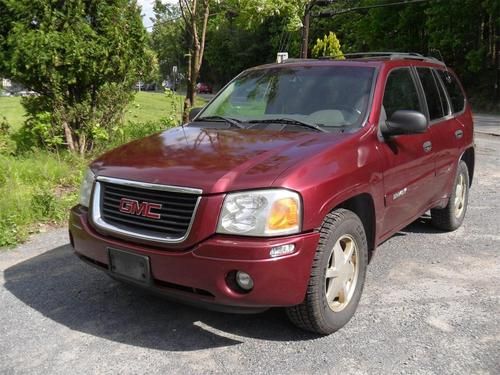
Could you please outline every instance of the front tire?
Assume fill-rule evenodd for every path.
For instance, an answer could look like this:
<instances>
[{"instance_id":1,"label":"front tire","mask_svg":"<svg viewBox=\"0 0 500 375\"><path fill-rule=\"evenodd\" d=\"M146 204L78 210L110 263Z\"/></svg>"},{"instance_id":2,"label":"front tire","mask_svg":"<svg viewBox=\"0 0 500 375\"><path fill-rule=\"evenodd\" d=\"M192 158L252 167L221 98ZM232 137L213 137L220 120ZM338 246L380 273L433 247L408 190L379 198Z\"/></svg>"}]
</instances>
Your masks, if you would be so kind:
<instances>
[{"instance_id":1,"label":"front tire","mask_svg":"<svg viewBox=\"0 0 500 375\"><path fill-rule=\"evenodd\" d=\"M431 209L431 223L437 228L446 231L453 231L460 227L463 222L468 205L469 187L469 175L467 165L462 159L458 166L455 181L447 206L441 209Z\"/></svg>"},{"instance_id":2,"label":"front tire","mask_svg":"<svg viewBox=\"0 0 500 375\"><path fill-rule=\"evenodd\" d=\"M299 305L287 308L287 314L292 323L303 329L324 335L333 333L341 328L351 319L354 314L360 299L364 283L368 258L368 250L366 236L363 225L358 216L351 211L344 209L337 209L327 215L320 230L320 238L312 266L308 287L304 301Z\"/></svg>"}]
</instances>

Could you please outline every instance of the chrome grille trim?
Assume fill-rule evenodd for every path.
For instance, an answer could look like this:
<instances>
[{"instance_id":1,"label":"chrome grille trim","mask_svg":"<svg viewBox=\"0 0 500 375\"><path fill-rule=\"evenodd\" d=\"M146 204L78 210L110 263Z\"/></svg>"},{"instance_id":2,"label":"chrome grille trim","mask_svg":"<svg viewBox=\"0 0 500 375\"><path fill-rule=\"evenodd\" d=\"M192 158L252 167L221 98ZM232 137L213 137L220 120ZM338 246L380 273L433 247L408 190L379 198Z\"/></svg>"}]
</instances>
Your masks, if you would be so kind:
<instances>
[{"instance_id":1,"label":"chrome grille trim","mask_svg":"<svg viewBox=\"0 0 500 375\"><path fill-rule=\"evenodd\" d=\"M202 190L200 189L148 183L107 177L102 176L98 176L95 182L92 196L91 209L91 220L95 227L102 230L107 233L114 234L135 239L160 243L181 243L189 236L197 211L201 198ZM116 226L105 221L102 214L103 188L100 182L139 188L160 191L198 195L189 224L183 236L181 237L156 236L128 230Z\"/></svg>"}]
</instances>

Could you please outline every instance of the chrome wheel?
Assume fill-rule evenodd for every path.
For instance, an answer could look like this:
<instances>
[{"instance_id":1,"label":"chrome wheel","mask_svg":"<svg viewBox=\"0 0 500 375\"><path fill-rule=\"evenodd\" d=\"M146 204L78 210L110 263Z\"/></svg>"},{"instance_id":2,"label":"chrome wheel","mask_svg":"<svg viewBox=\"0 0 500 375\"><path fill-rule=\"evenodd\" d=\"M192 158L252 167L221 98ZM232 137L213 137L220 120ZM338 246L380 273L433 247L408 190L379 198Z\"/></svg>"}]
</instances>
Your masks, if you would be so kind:
<instances>
[{"instance_id":1,"label":"chrome wheel","mask_svg":"<svg viewBox=\"0 0 500 375\"><path fill-rule=\"evenodd\" d=\"M460 174L457 183L455 193L454 205L455 211L455 215L457 218L461 217L465 207L466 194L466 190L467 188L466 183L467 183L463 174Z\"/></svg>"},{"instance_id":2,"label":"chrome wheel","mask_svg":"<svg viewBox=\"0 0 500 375\"><path fill-rule=\"evenodd\" d=\"M355 241L352 236L346 234L340 237L335 244L332 250L325 274L325 287L326 299L331 310L335 312L342 311L349 303L355 291L359 272L358 249Z\"/></svg>"}]
</instances>

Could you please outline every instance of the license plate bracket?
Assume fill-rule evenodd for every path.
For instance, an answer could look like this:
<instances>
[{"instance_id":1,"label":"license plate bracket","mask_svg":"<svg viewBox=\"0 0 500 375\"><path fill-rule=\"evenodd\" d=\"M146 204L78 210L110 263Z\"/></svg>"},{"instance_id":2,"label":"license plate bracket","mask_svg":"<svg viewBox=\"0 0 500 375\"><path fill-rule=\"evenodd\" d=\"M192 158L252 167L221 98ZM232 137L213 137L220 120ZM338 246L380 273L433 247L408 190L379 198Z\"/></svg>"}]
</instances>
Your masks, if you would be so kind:
<instances>
[{"instance_id":1,"label":"license plate bracket","mask_svg":"<svg viewBox=\"0 0 500 375\"><path fill-rule=\"evenodd\" d=\"M144 285L151 285L151 274L149 257L136 254L121 250L110 248L108 248L109 270L112 275L137 283Z\"/></svg>"}]
</instances>

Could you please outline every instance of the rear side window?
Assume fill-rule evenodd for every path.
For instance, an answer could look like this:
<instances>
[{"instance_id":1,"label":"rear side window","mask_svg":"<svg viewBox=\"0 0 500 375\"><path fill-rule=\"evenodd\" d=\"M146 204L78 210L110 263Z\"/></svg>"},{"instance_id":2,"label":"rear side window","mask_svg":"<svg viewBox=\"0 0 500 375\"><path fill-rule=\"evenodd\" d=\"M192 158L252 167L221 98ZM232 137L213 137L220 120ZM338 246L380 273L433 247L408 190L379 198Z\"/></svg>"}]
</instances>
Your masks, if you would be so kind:
<instances>
[{"instance_id":1,"label":"rear side window","mask_svg":"<svg viewBox=\"0 0 500 375\"><path fill-rule=\"evenodd\" d=\"M444 88L443 84L440 79L437 72L433 69L432 68L434 78L438 87L439 92L445 115L446 116L450 114L451 113L451 109L449 101L447 98L447 95Z\"/></svg>"},{"instance_id":2,"label":"rear side window","mask_svg":"<svg viewBox=\"0 0 500 375\"><path fill-rule=\"evenodd\" d=\"M445 109L443 104L443 100L446 102L446 98L442 100L435 80L431 70L427 68L417 68L418 75L422 84L426 98L428 108L429 112L430 121L444 117L448 113L445 113Z\"/></svg>"},{"instance_id":3,"label":"rear side window","mask_svg":"<svg viewBox=\"0 0 500 375\"><path fill-rule=\"evenodd\" d=\"M422 112L417 90L409 68L400 68L402 69L397 69L391 72L388 77L385 89L383 104L387 118L390 119L393 113L398 110L413 110Z\"/></svg>"},{"instance_id":4,"label":"rear side window","mask_svg":"<svg viewBox=\"0 0 500 375\"><path fill-rule=\"evenodd\" d=\"M439 70L439 74L442 80L449 95L453 110L453 114L459 112L463 110L465 106L465 97L459 84L455 76L445 71Z\"/></svg>"}]
</instances>

